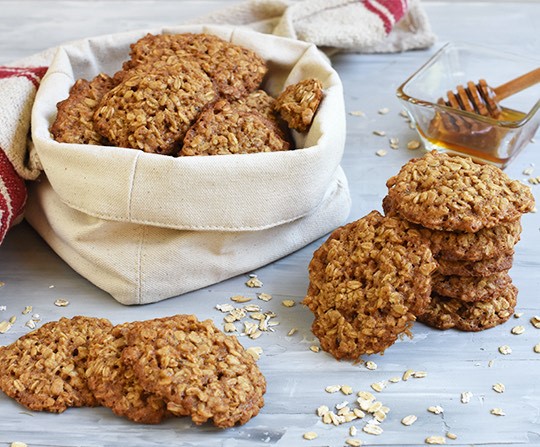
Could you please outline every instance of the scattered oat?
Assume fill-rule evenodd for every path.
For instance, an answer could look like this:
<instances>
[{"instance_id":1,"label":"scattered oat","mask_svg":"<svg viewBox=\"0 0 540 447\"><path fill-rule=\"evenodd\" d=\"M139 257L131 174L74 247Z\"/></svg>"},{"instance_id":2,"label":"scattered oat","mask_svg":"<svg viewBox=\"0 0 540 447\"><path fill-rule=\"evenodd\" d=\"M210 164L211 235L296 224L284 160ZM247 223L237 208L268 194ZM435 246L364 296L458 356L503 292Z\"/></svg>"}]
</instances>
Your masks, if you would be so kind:
<instances>
[{"instance_id":1,"label":"scattered oat","mask_svg":"<svg viewBox=\"0 0 540 447\"><path fill-rule=\"evenodd\" d=\"M513 315L515 319L520 318L523 316L523 312L517 312Z\"/></svg>"},{"instance_id":2,"label":"scattered oat","mask_svg":"<svg viewBox=\"0 0 540 447\"><path fill-rule=\"evenodd\" d=\"M325 388L325 391L328 393L335 393L339 391L340 391L341 387L340 385L330 385Z\"/></svg>"},{"instance_id":3,"label":"scattered oat","mask_svg":"<svg viewBox=\"0 0 540 447\"><path fill-rule=\"evenodd\" d=\"M523 170L523 174L526 175L531 175L533 173L534 167L532 166L531 166L527 167L527 168Z\"/></svg>"},{"instance_id":4,"label":"scattered oat","mask_svg":"<svg viewBox=\"0 0 540 447\"><path fill-rule=\"evenodd\" d=\"M440 436L431 436L427 438L426 437L425 442L426 444L430 444L437 445L446 444L446 441L444 437Z\"/></svg>"},{"instance_id":5,"label":"scattered oat","mask_svg":"<svg viewBox=\"0 0 540 447\"><path fill-rule=\"evenodd\" d=\"M390 112L390 109L386 107L384 107L378 110L378 112L379 114L384 115Z\"/></svg>"},{"instance_id":6,"label":"scattered oat","mask_svg":"<svg viewBox=\"0 0 540 447\"><path fill-rule=\"evenodd\" d=\"M376 130L372 132L374 133L372 134L379 136L386 136L386 132L381 130Z\"/></svg>"},{"instance_id":7,"label":"scattered oat","mask_svg":"<svg viewBox=\"0 0 540 447\"><path fill-rule=\"evenodd\" d=\"M417 419L418 418L414 415L407 415L409 416L405 416L401 421L402 424L406 426L409 426L415 423Z\"/></svg>"},{"instance_id":8,"label":"scattered oat","mask_svg":"<svg viewBox=\"0 0 540 447\"><path fill-rule=\"evenodd\" d=\"M231 300L238 303L243 303L248 302L252 300L252 298L241 295L236 295L229 298L231 299Z\"/></svg>"},{"instance_id":9,"label":"scattered oat","mask_svg":"<svg viewBox=\"0 0 540 447\"><path fill-rule=\"evenodd\" d=\"M33 320L28 320L25 324L25 326L31 329L35 329L36 325L35 321Z\"/></svg>"},{"instance_id":10,"label":"scattered oat","mask_svg":"<svg viewBox=\"0 0 540 447\"><path fill-rule=\"evenodd\" d=\"M506 416L506 413L500 408L494 408L489 412L492 414L498 416Z\"/></svg>"},{"instance_id":11,"label":"scattered oat","mask_svg":"<svg viewBox=\"0 0 540 447\"><path fill-rule=\"evenodd\" d=\"M421 144L418 140L410 140L407 144L407 149L411 150L415 150L419 148L420 148Z\"/></svg>"},{"instance_id":12,"label":"scattered oat","mask_svg":"<svg viewBox=\"0 0 540 447\"><path fill-rule=\"evenodd\" d=\"M248 304L243 307L246 312L251 312L259 314L262 310L259 305L253 304ZM264 315L263 316L264 318Z\"/></svg>"},{"instance_id":13,"label":"scattered oat","mask_svg":"<svg viewBox=\"0 0 540 447\"><path fill-rule=\"evenodd\" d=\"M399 148L399 140L397 137L393 137L389 139L389 142L390 148L395 150Z\"/></svg>"},{"instance_id":14,"label":"scattered oat","mask_svg":"<svg viewBox=\"0 0 540 447\"><path fill-rule=\"evenodd\" d=\"M540 353L540 343L536 344L533 348L534 352L536 353Z\"/></svg>"},{"instance_id":15,"label":"scattered oat","mask_svg":"<svg viewBox=\"0 0 540 447\"><path fill-rule=\"evenodd\" d=\"M41 319L39 314L36 313L32 315L32 319L36 321L40 321Z\"/></svg>"},{"instance_id":16,"label":"scattered oat","mask_svg":"<svg viewBox=\"0 0 540 447\"><path fill-rule=\"evenodd\" d=\"M14 316L11 316L9 320L8 320L11 325L13 325L15 323L17 318L15 317L17 316L12 315Z\"/></svg>"},{"instance_id":17,"label":"scattered oat","mask_svg":"<svg viewBox=\"0 0 540 447\"><path fill-rule=\"evenodd\" d=\"M391 378L387 380L392 383L397 383L401 381L402 380L401 378L396 376L397 377L391 377Z\"/></svg>"},{"instance_id":18,"label":"scattered oat","mask_svg":"<svg viewBox=\"0 0 540 447\"><path fill-rule=\"evenodd\" d=\"M533 326L538 329L540 329L540 316L533 316L530 321Z\"/></svg>"},{"instance_id":19,"label":"scattered oat","mask_svg":"<svg viewBox=\"0 0 540 447\"><path fill-rule=\"evenodd\" d=\"M493 366L494 362L494 360L490 360L488 363L488 367L492 368L491 367Z\"/></svg>"},{"instance_id":20,"label":"scattered oat","mask_svg":"<svg viewBox=\"0 0 540 447\"><path fill-rule=\"evenodd\" d=\"M374 395L370 392L366 391L359 391L357 394L358 397L362 400L370 401L370 402L375 400L376 399Z\"/></svg>"},{"instance_id":21,"label":"scattered oat","mask_svg":"<svg viewBox=\"0 0 540 447\"><path fill-rule=\"evenodd\" d=\"M362 441L358 439L347 438L345 442L346 444L352 447L358 447L362 446Z\"/></svg>"},{"instance_id":22,"label":"scattered oat","mask_svg":"<svg viewBox=\"0 0 540 447\"><path fill-rule=\"evenodd\" d=\"M341 423L341 417L337 416L334 412L330 411L328 414L330 417L331 423L336 426L340 425Z\"/></svg>"},{"instance_id":23,"label":"scattered oat","mask_svg":"<svg viewBox=\"0 0 540 447\"><path fill-rule=\"evenodd\" d=\"M313 440L317 438L318 436L318 434L314 432L307 432L303 434L303 438L307 440Z\"/></svg>"},{"instance_id":24,"label":"scattered oat","mask_svg":"<svg viewBox=\"0 0 540 447\"><path fill-rule=\"evenodd\" d=\"M349 433L352 437L356 436L358 431L356 427L355 426L351 426L349 429Z\"/></svg>"},{"instance_id":25,"label":"scattered oat","mask_svg":"<svg viewBox=\"0 0 540 447\"><path fill-rule=\"evenodd\" d=\"M498 348L498 349L500 353L504 355L508 355L512 353L512 349L507 345L503 345Z\"/></svg>"},{"instance_id":26,"label":"scattered oat","mask_svg":"<svg viewBox=\"0 0 540 447\"><path fill-rule=\"evenodd\" d=\"M379 149L381 150L376 151L376 155L380 157L383 157L387 155L387 151L383 149Z\"/></svg>"},{"instance_id":27,"label":"scattered oat","mask_svg":"<svg viewBox=\"0 0 540 447\"><path fill-rule=\"evenodd\" d=\"M224 326L224 331L227 332L237 332L238 330L235 324L231 322L226 322Z\"/></svg>"},{"instance_id":28,"label":"scattered oat","mask_svg":"<svg viewBox=\"0 0 540 447\"><path fill-rule=\"evenodd\" d=\"M286 307L294 307L296 303L294 300L287 299L282 301L282 305Z\"/></svg>"},{"instance_id":29,"label":"scattered oat","mask_svg":"<svg viewBox=\"0 0 540 447\"><path fill-rule=\"evenodd\" d=\"M386 386L386 382L384 381L379 381L381 382L376 382L372 384L371 383L371 388L376 391L379 392L381 392Z\"/></svg>"},{"instance_id":30,"label":"scattered oat","mask_svg":"<svg viewBox=\"0 0 540 447\"><path fill-rule=\"evenodd\" d=\"M32 306L26 306L22 312L23 315L25 315L31 312L32 310Z\"/></svg>"},{"instance_id":31,"label":"scattered oat","mask_svg":"<svg viewBox=\"0 0 540 447\"><path fill-rule=\"evenodd\" d=\"M369 421L365 426L364 426L362 430L366 433L374 435L379 435L383 433L383 431L382 427L374 422Z\"/></svg>"},{"instance_id":32,"label":"scattered oat","mask_svg":"<svg viewBox=\"0 0 540 447\"><path fill-rule=\"evenodd\" d=\"M251 288L259 288L263 286L263 285L262 281L258 279L257 275L250 275L250 279L245 283L246 285L247 286Z\"/></svg>"},{"instance_id":33,"label":"scattered oat","mask_svg":"<svg viewBox=\"0 0 540 447\"><path fill-rule=\"evenodd\" d=\"M404 381L407 381L414 373L415 372L411 369L409 369L405 371L402 377L403 382Z\"/></svg>"},{"instance_id":34,"label":"scattered oat","mask_svg":"<svg viewBox=\"0 0 540 447\"><path fill-rule=\"evenodd\" d=\"M350 115L355 116L364 117L366 116L364 112L359 110L357 111L353 111L349 112Z\"/></svg>"},{"instance_id":35,"label":"scattered oat","mask_svg":"<svg viewBox=\"0 0 540 447\"><path fill-rule=\"evenodd\" d=\"M317 410L317 414L320 418L329 412L329 407L325 405L321 405Z\"/></svg>"},{"instance_id":36,"label":"scattered oat","mask_svg":"<svg viewBox=\"0 0 540 447\"><path fill-rule=\"evenodd\" d=\"M532 177L528 178L528 182L531 184L536 185L540 184L540 176L536 176L538 177Z\"/></svg>"},{"instance_id":37,"label":"scattered oat","mask_svg":"<svg viewBox=\"0 0 540 447\"><path fill-rule=\"evenodd\" d=\"M457 435L451 432L447 432L446 435L447 438L452 440L456 440L457 439Z\"/></svg>"},{"instance_id":38,"label":"scattered oat","mask_svg":"<svg viewBox=\"0 0 540 447\"><path fill-rule=\"evenodd\" d=\"M387 415L387 414L380 410L373 413L373 417L379 422L383 422L386 419Z\"/></svg>"},{"instance_id":39,"label":"scattered oat","mask_svg":"<svg viewBox=\"0 0 540 447\"><path fill-rule=\"evenodd\" d=\"M341 392L346 395L349 395L353 393L353 388L347 385L342 385L341 388Z\"/></svg>"},{"instance_id":40,"label":"scattered oat","mask_svg":"<svg viewBox=\"0 0 540 447\"><path fill-rule=\"evenodd\" d=\"M227 304L219 304L215 306L216 309L224 313L227 313L232 311L235 309L233 305L229 303L225 303Z\"/></svg>"},{"instance_id":41,"label":"scattered oat","mask_svg":"<svg viewBox=\"0 0 540 447\"><path fill-rule=\"evenodd\" d=\"M261 331L258 329L252 332L253 333L248 334L249 338L254 339L252 340L257 339L262 335L262 331Z\"/></svg>"},{"instance_id":42,"label":"scattered oat","mask_svg":"<svg viewBox=\"0 0 540 447\"><path fill-rule=\"evenodd\" d=\"M292 336L293 335L297 332L297 328L291 328L287 334L288 336Z\"/></svg>"},{"instance_id":43,"label":"scattered oat","mask_svg":"<svg viewBox=\"0 0 540 447\"><path fill-rule=\"evenodd\" d=\"M265 293L259 293L258 295L257 293L257 298L260 300L267 302L271 300L272 299L272 295Z\"/></svg>"},{"instance_id":44,"label":"scattered oat","mask_svg":"<svg viewBox=\"0 0 540 447\"><path fill-rule=\"evenodd\" d=\"M358 408L354 408L353 411L354 415L358 418L361 419L365 417L365 413L360 409Z\"/></svg>"},{"instance_id":45,"label":"scattered oat","mask_svg":"<svg viewBox=\"0 0 540 447\"><path fill-rule=\"evenodd\" d=\"M5 311L7 310L7 306L3 305L0 306L0 311Z\"/></svg>"},{"instance_id":46,"label":"scattered oat","mask_svg":"<svg viewBox=\"0 0 540 447\"><path fill-rule=\"evenodd\" d=\"M54 305L60 307L65 307L69 305L69 301L65 299L58 299L54 301Z\"/></svg>"},{"instance_id":47,"label":"scattered oat","mask_svg":"<svg viewBox=\"0 0 540 447\"><path fill-rule=\"evenodd\" d=\"M427 377L427 372L423 371L417 371L412 374L412 377L417 378L423 378Z\"/></svg>"},{"instance_id":48,"label":"scattered oat","mask_svg":"<svg viewBox=\"0 0 540 447\"><path fill-rule=\"evenodd\" d=\"M399 115L405 118L409 118L409 116L407 112L408 111L402 110L399 113Z\"/></svg>"},{"instance_id":49,"label":"scattered oat","mask_svg":"<svg viewBox=\"0 0 540 447\"><path fill-rule=\"evenodd\" d=\"M520 335L524 333L525 331L525 327L520 325L518 326L516 326L511 329L511 333L515 335Z\"/></svg>"},{"instance_id":50,"label":"scattered oat","mask_svg":"<svg viewBox=\"0 0 540 447\"><path fill-rule=\"evenodd\" d=\"M382 402L378 401L374 401L367 409L367 412L372 414L380 410L383 405Z\"/></svg>"},{"instance_id":51,"label":"scattered oat","mask_svg":"<svg viewBox=\"0 0 540 447\"><path fill-rule=\"evenodd\" d=\"M6 333L12 326L12 325L9 321L3 320L5 321L0 322L0 334Z\"/></svg>"},{"instance_id":52,"label":"scattered oat","mask_svg":"<svg viewBox=\"0 0 540 447\"><path fill-rule=\"evenodd\" d=\"M438 406L432 406L428 407L428 411L434 414L441 414L445 411L444 410L441 406L436 405Z\"/></svg>"},{"instance_id":53,"label":"scattered oat","mask_svg":"<svg viewBox=\"0 0 540 447\"><path fill-rule=\"evenodd\" d=\"M376 363L372 361L367 361L365 365L368 370L375 370L377 369L377 365Z\"/></svg>"},{"instance_id":54,"label":"scattered oat","mask_svg":"<svg viewBox=\"0 0 540 447\"><path fill-rule=\"evenodd\" d=\"M330 424L332 423L332 419L330 415L331 412L330 411L326 413L325 413L322 418L322 422L325 424Z\"/></svg>"},{"instance_id":55,"label":"scattered oat","mask_svg":"<svg viewBox=\"0 0 540 447\"><path fill-rule=\"evenodd\" d=\"M498 393L504 393L505 391L505 385L501 383L495 383L492 387L494 391L495 391Z\"/></svg>"},{"instance_id":56,"label":"scattered oat","mask_svg":"<svg viewBox=\"0 0 540 447\"><path fill-rule=\"evenodd\" d=\"M467 391L461 393L461 401L464 405L465 404L469 403L471 398L473 397L473 393L469 391Z\"/></svg>"},{"instance_id":57,"label":"scattered oat","mask_svg":"<svg viewBox=\"0 0 540 447\"><path fill-rule=\"evenodd\" d=\"M320 347L316 345L311 345L309 349L313 352L317 353L320 352Z\"/></svg>"},{"instance_id":58,"label":"scattered oat","mask_svg":"<svg viewBox=\"0 0 540 447\"><path fill-rule=\"evenodd\" d=\"M260 347L251 347L247 349L246 348L246 352L253 357L256 361L259 360L263 352L263 349Z\"/></svg>"},{"instance_id":59,"label":"scattered oat","mask_svg":"<svg viewBox=\"0 0 540 447\"><path fill-rule=\"evenodd\" d=\"M28 447L26 443L17 441L10 443L10 447Z\"/></svg>"}]
</instances>

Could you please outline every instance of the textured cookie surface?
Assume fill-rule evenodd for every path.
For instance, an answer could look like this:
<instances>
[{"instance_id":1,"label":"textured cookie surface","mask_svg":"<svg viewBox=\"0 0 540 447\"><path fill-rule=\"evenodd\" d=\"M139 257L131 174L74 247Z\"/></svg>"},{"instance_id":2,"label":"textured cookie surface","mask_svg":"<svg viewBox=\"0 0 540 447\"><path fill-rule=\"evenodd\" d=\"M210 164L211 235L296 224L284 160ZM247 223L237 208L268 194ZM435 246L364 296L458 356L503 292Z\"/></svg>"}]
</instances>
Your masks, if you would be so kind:
<instances>
[{"instance_id":1,"label":"textured cookie surface","mask_svg":"<svg viewBox=\"0 0 540 447\"><path fill-rule=\"evenodd\" d=\"M201 424L211 419L217 427L231 427L238 423L243 424L258 413L264 402L263 395L266 389L266 382L252 357L247 353L235 337L227 336L216 328L210 320L199 322L193 315L179 315L171 317L158 319L137 323L137 327L128 333L128 346L124 351L122 360L132 367L140 384L148 391L160 396L166 401L168 410L177 415L190 415L194 423Z\"/></svg>"},{"instance_id":2,"label":"textured cookie surface","mask_svg":"<svg viewBox=\"0 0 540 447\"><path fill-rule=\"evenodd\" d=\"M185 137L180 155L188 156L199 155L212 155L243 154L260 152L287 151L290 146L276 123L272 122L256 111L239 102L230 102L224 99L218 101L203 111L194 125L190 128Z\"/></svg>"},{"instance_id":3,"label":"textured cookie surface","mask_svg":"<svg viewBox=\"0 0 540 447\"><path fill-rule=\"evenodd\" d=\"M275 108L284 120L288 123L289 127L300 132L306 132L310 126L323 97L323 91L322 84L318 79L310 78L288 86L276 99Z\"/></svg>"},{"instance_id":4,"label":"textured cookie surface","mask_svg":"<svg viewBox=\"0 0 540 447\"><path fill-rule=\"evenodd\" d=\"M147 423L159 423L167 414L165 402L160 398L144 390L135 378L133 370L125 365L122 360L122 353L127 343L127 333L137 325L130 323L124 323L113 328L94 338L89 345L88 350L87 375L88 385L96 398L101 405L111 408L114 413L120 416L124 416L136 422Z\"/></svg>"},{"instance_id":5,"label":"textured cookie surface","mask_svg":"<svg viewBox=\"0 0 540 447\"><path fill-rule=\"evenodd\" d=\"M529 188L518 181L512 180L498 168L490 165L481 165L474 162L469 158L449 155L433 151L420 158L411 160L403 166L398 174L387 181L388 193L390 203L398 214L405 219L431 229L451 231L476 232L483 228L491 228L505 222L516 221L523 213L530 212L534 207L534 199Z\"/></svg>"},{"instance_id":6,"label":"textured cookie surface","mask_svg":"<svg viewBox=\"0 0 540 447\"><path fill-rule=\"evenodd\" d=\"M419 233L402 220L383 216L374 211L364 217L335 230L332 234L314 254L309 266L310 284L304 302L316 316L311 329L321 342L321 347L339 359L359 359L360 355L382 352L396 341L401 334L407 334L417 315L423 312L428 303L431 291L431 275L436 266L427 244L420 237Z\"/></svg>"},{"instance_id":7,"label":"textured cookie surface","mask_svg":"<svg viewBox=\"0 0 540 447\"><path fill-rule=\"evenodd\" d=\"M88 317L77 316L70 319L62 318L58 321L46 323L42 327L23 336L12 344L0 350L0 363L2 367L0 378L0 388L6 394L28 408L37 411L64 412L68 407L89 406L97 405L97 401L89 389L85 374L89 341L113 327L108 320Z\"/></svg>"},{"instance_id":8,"label":"textured cookie surface","mask_svg":"<svg viewBox=\"0 0 540 447\"><path fill-rule=\"evenodd\" d=\"M518 292L516 286L510 285L503 289L500 294L489 301L481 302L468 302L457 299L443 297L436 294L432 294L432 299L426 312L417 318L418 320L432 327L443 330L453 328L465 331L475 332L490 328L501 324L508 320L514 312Z\"/></svg>"},{"instance_id":9,"label":"textured cookie surface","mask_svg":"<svg viewBox=\"0 0 540 447\"><path fill-rule=\"evenodd\" d=\"M147 35L131 46L131 60L124 64L124 71L140 65L151 66L155 61L164 60L171 62L188 59L197 62L216 84L220 94L232 98L240 98L257 89L261 83L267 71L266 64L262 58L254 52L248 49L225 41L214 35L185 33L186 34L173 34Z\"/></svg>"},{"instance_id":10,"label":"textured cookie surface","mask_svg":"<svg viewBox=\"0 0 540 447\"><path fill-rule=\"evenodd\" d=\"M458 299L469 302L484 301L489 301L503 289L511 283L511 279L507 272L503 272L485 277L478 277L450 276L434 275L432 279L432 291L441 296Z\"/></svg>"},{"instance_id":11,"label":"textured cookie surface","mask_svg":"<svg viewBox=\"0 0 540 447\"><path fill-rule=\"evenodd\" d=\"M216 92L212 81L197 64L183 61L175 65L150 73L136 72L133 76L127 77L116 87L104 96L94 116L96 128L100 133L117 146L138 149L148 152L171 155L176 154L187 131L205 105L216 99Z\"/></svg>"},{"instance_id":12,"label":"textured cookie surface","mask_svg":"<svg viewBox=\"0 0 540 447\"><path fill-rule=\"evenodd\" d=\"M459 261L447 260L440 257L436 258L438 265L437 272L442 275L447 276L480 277L488 277L497 273L508 271L512 267L513 261L513 250L512 253L492 258L479 261Z\"/></svg>"},{"instance_id":13,"label":"textured cookie surface","mask_svg":"<svg viewBox=\"0 0 540 447\"><path fill-rule=\"evenodd\" d=\"M57 104L57 116L51 128L51 132L55 140L59 142L80 144L107 145L107 140L97 132L94 126L93 117L95 111L102 97L115 86L117 82L105 74L100 74L90 81L82 79L77 80L71 89L68 98L62 101Z\"/></svg>"},{"instance_id":14,"label":"textured cookie surface","mask_svg":"<svg viewBox=\"0 0 540 447\"><path fill-rule=\"evenodd\" d=\"M489 228L484 228L475 233L432 230L422 227L417 228L425 238L429 240L431 249L434 255L449 260L479 261L490 258L499 257L503 255L509 255L513 253L515 245L519 242L522 228L519 219ZM388 196L383 199L383 206L386 215L400 216L396 213Z\"/></svg>"}]
</instances>

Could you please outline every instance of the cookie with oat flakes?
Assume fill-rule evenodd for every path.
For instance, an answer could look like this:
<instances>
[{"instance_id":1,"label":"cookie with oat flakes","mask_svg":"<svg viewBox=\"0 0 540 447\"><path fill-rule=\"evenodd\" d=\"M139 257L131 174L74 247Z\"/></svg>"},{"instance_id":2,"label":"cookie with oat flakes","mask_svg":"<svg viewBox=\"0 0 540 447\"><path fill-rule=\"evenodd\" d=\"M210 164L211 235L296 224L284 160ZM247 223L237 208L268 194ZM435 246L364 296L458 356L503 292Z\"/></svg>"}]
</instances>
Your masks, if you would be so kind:
<instances>
[{"instance_id":1,"label":"cookie with oat flakes","mask_svg":"<svg viewBox=\"0 0 540 447\"><path fill-rule=\"evenodd\" d=\"M0 350L0 362L3 370L0 376L0 389L7 395L31 410L61 413L69 407L94 406L99 405L88 385L85 374L88 351L88 344L93 338L110 329L113 325L106 319L78 316L69 319L65 318L45 324L41 327L21 337L16 341Z\"/></svg>"},{"instance_id":2,"label":"cookie with oat flakes","mask_svg":"<svg viewBox=\"0 0 540 447\"><path fill-rule=\"evenodd\" d=\"M430 299L431 289L431 276L436 267L431 251L416 229L403 220L390 217L383 217L376 210L364 217L335 230L314 254L309 266L310 283L304 302L315 316L312 328L314 334L319 338L322 348L338 359L358 360L362 354L382 353L403 334L410 335L410 328L418 315L424 311Z\"/></svg>"},{"instance_id":3,"label":"cookie with oat flakes","mask_svg":"<svg viewBox=\"0 0 540 447\"><path fill-rule=\"evenodd\" d=\"M437 273L446 276L479 277L487 277L498 273L507 271L512 267L513 261L513 256L514 252L512 251L511 253L502 255L498 257L491 258L479 261L457 261L449 260L439 257L436 258L438 264Z\"/></svg>"},{"instance_id":4,"label":"cookie with oat flakes","mask_svg":"<svg viewBox=\"0 0 540 447\"><path fill-rule=\"evenodd\" d=\"M313 78L308 78L297 83L287 86L283 92L276 98L275 109L288 124L290 128L301 132L305 132L309 129L320 104L323 98L323 87L320 80Z\"/></svg>"},{"instance_id":5,"label":"cookie with oat flakes","mask_svg":"<svg viewBox=\"0 0 540 447\"><path fill-rule=\"evenodd\" d=\"M187 133L179 155L183 156L208 155L245 154L249 153L283 151L289 150L290 146L283 133L276 123L269 120L259 113L240 102L232 102L222 99L209 106L202 112L197 120Z\"/></svg>"},{"instance_id":6,"label":"cookie with oat flakes","mask_svg":"<svg viewBox=\"0 0 540 447\"><path fill-rule=\"evenodd\" d=\"M418 317L418 321L426 324L432 327L443 330L454 328L464 331L475 332L494 327L505 322L512 316L517 300L517 296L518 292L516 286L510 285L501 290L500 293L489 301L469 302L457 299L444 297L434 293L430 303L426 312Z\"/></svg>"},{"instance_id":7,"label":"cookie with oat flakes","mask_svg":"<svg viewBox=\"0 0 540 447\"><path fill-rule=\"evenodd\" d=\"M435 274L432 279L432 291L441 296L458 299L469 302L488 301L498 294L512 282L510 277L507 272L501 272L487 277L459 276L454 275L450 276L446 276Z\"/></svg>"},{"instance_id":8,"label":"cookie with oat flakes","mask_svg":"<svg viewBox=\"0 0 540 447\"><path fill-rule=\"evenodd\" d=\"M249 49L226 41L214 35L206 34L186 33L182 34L164 34L156 35L148 34L131 45L131 59L123 65L123 70L129 70L138 66L151 66L155 61L164 60L171 62L186 60L197 62L206 73L216 84L220 95L236 99L240 98L257 89L260 85L267 71L266 63L258 54Z\"/></svg>"},{"instance_id":9,"label":"cookie with oat flakes","mask_svg":"<svg viewBox=\"0 0 540 447\"><path fill-rule=\"evenodd\" d=\"M218 96L211 80L197 64L184 61L176 65L149 73L137 72L123 81L103 97L94 115L96 129L104 136L117 146L142 150L146 152L170 155L176 154L187 131L206 104L210 103Z\"/></svg>"},{"instance_id":10,"label":"cookie with oat flakes","mask_svg":"<svg viewBox=\"0 0 540 447\"><path fill-rule=\"evenodd\" d=\"M263 395L266 390L266 381L252 357L244 349L235 337L226 335L214 326L211 320L199 321L192 315L177 315L169 317L139 322L128 333L128 345L123 351L122 360L132 368L138 381L146 391L161 397L167 402L167 409L173 414L182 416L189 415L196 424L201 424L211 419L216 426L223 428L245 423L257 414L264 404Z\"/></svg>"},{"instance_id":11,"label":"cookie with oat flakes","mask_svg":"<svg viewBox=\"0 0 540 447\"><path fill-rule=\"evenodd\" d=\"M122 353L127 343L127 335L136 325L132 323L126 323L116 326L109 331L103 332L89 343L86 375L89 387L100 404L112 409L115 414L126 417L136 422L151 424L159 423L168 415L165 402L159 397L145 391L136 380L133 370L125 365L122 361Z\"/></svg>"},{"instance_id":12,"label":"cookie with oat flakes","mask_svg":"<svg viewBox=\"0 0 540 447\"><path fill-rule=\"evenodd\" d=\"M101 73L90 81L83 79L78 79L70 90L68 98L62 101L57 104L57 116L50 130L53 137L57 142L67 143L100 145L107 145L108 143L106 139L96 131L93 118L94 113L102 97L109 91L117 85L117 81L105 74Z\"/></svg>"},{"instance_id":13,"label":"cookie with oat flakes","mask_svg":"<svg viewBox=\"0 0 540 447\"><path fill-rule=\"evenodd\" d=\"M468 157L454 156L433 151L420 158L412 159L402 167L398 174L390 178L387 182L389 201L393 211L405 219L431 229L449 231L476 232L483 228L490 228L519 219L522 214L532 211L534 207L534 199L529 188L518 181L512 180L501 170L495 166L477 164Z\"/></svg>"}]
</instances>

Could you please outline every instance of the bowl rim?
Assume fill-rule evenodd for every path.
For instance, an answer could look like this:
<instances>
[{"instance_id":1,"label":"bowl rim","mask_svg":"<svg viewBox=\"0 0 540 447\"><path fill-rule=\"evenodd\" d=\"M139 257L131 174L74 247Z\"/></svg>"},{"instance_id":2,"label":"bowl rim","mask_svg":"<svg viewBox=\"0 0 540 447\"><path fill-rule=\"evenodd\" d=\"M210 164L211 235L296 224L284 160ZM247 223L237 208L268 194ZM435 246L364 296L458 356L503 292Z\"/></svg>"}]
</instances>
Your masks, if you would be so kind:
<instances>
[{"instance_id":1,"label":"bowl rim","mask_svg":"<svg viewBox=\"0 0 540 447\"><path fill-rule=\"evenodd\" d=\"M429 108L436 109L460 115L466 118L477 120L493 126L508 128L520 128L526 125L540 109L540 99L537 100L530 110L526 113L524 117L518 120L498 120L490 117L486 117L476 113L466 111L441 104L439 104L426 100L413 97L405 93L405 89L409 83L415 79L419 74L431 66L444 53L453 48L465 47L487 51L495 52L512 57L530 58L531 57L505 51L502 52L495 48L487 45L473 44L462 41L452 41L445 44L437 51L423 64L406 79L396 90L396 96L404 102ZM540 61L538 63L540 67Z\"/></svg>"}]
</instances>

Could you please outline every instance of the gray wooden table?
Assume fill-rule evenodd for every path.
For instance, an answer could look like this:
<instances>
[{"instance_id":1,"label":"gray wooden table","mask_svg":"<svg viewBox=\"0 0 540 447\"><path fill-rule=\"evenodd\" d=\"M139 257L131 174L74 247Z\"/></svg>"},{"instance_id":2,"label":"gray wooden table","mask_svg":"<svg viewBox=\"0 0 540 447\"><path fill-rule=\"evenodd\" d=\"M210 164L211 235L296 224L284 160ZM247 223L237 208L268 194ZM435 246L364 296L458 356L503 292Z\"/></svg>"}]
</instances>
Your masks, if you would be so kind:
<instances>
[{"instance_id":1,"label":"gray wooden table","mask_svg":"<svg viewBox=\"0 0 540 447\"><path fill-rule=\"evenodd\" d=\"M444 436L449 430L459 438L445 441L449 445L540 445L540 355L532 350L540 340L540 331L529 323L530 318L540 314L540 214L525 215L522 239L517 247L511 274L520 291L517 310L522 316L494 329L478 333L440 332L416 323L413 339L404 339L388 349L384 356L365 357L378 365L374 371L364 365L337 361L325 353L308 349L317 343L310 331L311 313L300 304L288 309L280 304L284 298L301 302L308 284L307 266L313 252L322 240L255 272L265 285L255 291L273 295L273 300L261 304L265 310L273 310L281 324L274 333L268 333L256 340L241 338L243 345L264 348L259 364L268 381L267 401L259 416L243 426L227 430L194 426L188 418L173 418L157 426L138 425L116 416L105 408L68 409L64 414L31 413L0 393L0 446L20 441L32 446L151 446L155 445L224 446L343 446L351 425L356 426L365 445L424 445L426 436ZM387 55L341 54L331 60L343 79L347 111L364 111L365 117L348 114L346 151L343 163L351 186L353 206L349 221L362 217L373 209L381 209L381 201L386 192L385 181L411 157L420 154L406 149L405 142L416 137L401 115L394 93L397 86L445 42L458 40L499 46L507 50L540 56L540 2L499 1L495 2L424 2L439 42L429 50ZM143 307L124 307L69 268L24 222L11 231L0 250L0 321L16 315L18 319L10 331L0 336L0 344L8 344L29 330L24 323L35 313L44 322L79 314L109 318L114 323L151 318L178 313L195 313L200 319L212 318L221 326L222 314L213 307L236 294L256 295L245 286L246 275L192 293ZM226 1L119 0L103 1L0 0L0 64L15 60L69 40L118 31L176 24L230 3ZM356 391L371 391L370 384L402 376L407 369L428 372L426 377L391 383L376 397L391 409L380 436L362 433L363 420L337 426L322 424L315 410L322 404L332 407L343 401L354 402L353 396L324 392L327 385L349 385ZM540 142L538 138L505 170L511 177L526 180L523 170L534 165L533 176L540 175ZM380 129L401 141L399 150L390 150L386 139L371 133ZM399 421L411 413L419 418L414 425L406 427ZM507 390L500 395L491 389L494 383L503 383ZM523 335L514 335L509 331L517 324L526 327ZM301 437L307 431L317 432L318 438L309 442ZM69 299L69 306L60 308L53 304L57 298ZM497 349L503 344L512 347L511 355L502 355ZM461 392L472 392L469 404L461 403ZM445 412L433 415L426 408L439 405ZM491 415L492 408L502 408L507 416ZM32 315L21 315L24 306L33 306ZM379 149L389 149L385 157L374 155ZM532 189L540 203L540 185ZM383 116L377 112L384 106L391 111ZM293 326L297 331L292 337L287 335ZM486 66L486 74L498 67Z\"/></svg>"}]
</instances>

